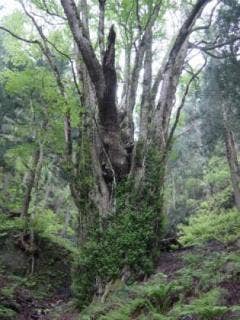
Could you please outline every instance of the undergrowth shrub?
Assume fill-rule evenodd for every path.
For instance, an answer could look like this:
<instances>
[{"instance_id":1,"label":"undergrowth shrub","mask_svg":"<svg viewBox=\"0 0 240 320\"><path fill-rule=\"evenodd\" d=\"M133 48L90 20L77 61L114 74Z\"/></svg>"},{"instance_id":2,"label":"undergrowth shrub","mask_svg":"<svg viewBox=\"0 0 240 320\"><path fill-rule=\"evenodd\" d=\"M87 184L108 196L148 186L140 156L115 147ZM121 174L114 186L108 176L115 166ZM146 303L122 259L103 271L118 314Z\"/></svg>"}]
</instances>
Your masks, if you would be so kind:
<instances>
[{"instance_id":1,"label":"undergrowth shrub","mask_svg":"<svg viewBox=\"0 0 240 320\"><path fill-rule=\"evenodd\" d=\"M24 224L23 220L19 218L11 219L7 216L7 215L0 213L0 236L6 235L7 233L8 232L16 230L23 230Z\"/></svg>"},{"instance_id":2,"label":"undergrowth shrub","mask_svg":"<svg viewBox=\"0 0 240 320\"><path fill-rule=\"evenodd\" d=\"M46 210L36 212L30 222L30 227L34 230L40 234L45 237L48 237L52 235L56 235L61 231L62 227L56 214L52 211L48 209L44 209Z\"/></svg>"},{"instance_id":3,"label":"undergrowth shrub","mask_svg":"<svg viewBox=\"0 0 240 320\"><path fill-rule=\"evenodd\" d=\"M16 319L16 313L15 311L0 304L0 319L8 320L12 320Z\"/></svg>"},{"instance_id":4,"label":"undergrowth shrub","mask_svg":"<svg viewBox=\"0 0 240 320\"><path fill-rule=\"evenodd\" d=\"M73 234L73 231L69 226L66 233L68 239L62 237L61 232L64 228L63 224L60 221L59 217L52 211L48 209L44 210L36 210L32 216L27 220L23 218L19 217L12 218L12 217L7 215L0 212L0 237L5 237L11 232L20 234L22 232L27 232L33 231L38 237L47 239L60 245L71 251L75 250L74 243L70 240Z\"/></svg>"},{"instance_id":5,"label":"undergrowth shrub","mask_svg":"<svg viewBox=\"0 0 240 320\"><path fill-rule=\"evenodd\" d=\"M90 316L95 319L108 320L118 320L141 319L160 319L160 315L162 316L168 312L176 301L176 295L183 289L175 281L167 283L167 279L164 274L159 274L146 284L136 284L129 286L124 286L121 290L117 290L114 296L112 295L105 303L100 305L96 309L96 304L92 304L81 313L81 319L89 319Z\"/></svg>"},{"instance_id":6,"label":"undergrowth shrub","mask_svg":"<svg viewBox=\"0 0 240 320\"><path fill-rule=\"evenodd\" d=\"M228 211L214 212L202 211L195 215L190 217L189 221L187 225L182 225L179 227L180 235L181 233L180 242L184 245L196 245L212 240L217 240L223 243L228 243L233 242L240 237L240 215L239 211L235 209L232 209Z\"/></svg>"},{"instance_id":7,"label":"undergrowth shrub","mask_svg":"<svg viewBox=\"0 0 240 320\"><path fill-rule=\"evenodd\" d=\"M126 270L126 273L129 273L128 280L130 281L146 274L150 274L153 270L153 264L152 249L154 245L155 237L154 222L155 214L150 210L146 210L137 214L133 211L123 211L111 218L111 221L108 221L108 227L104 231L98 230L93 231L91 238L82 248L79 257L75 264L74 281L73 287L77 300L81 303L81 307L90 300L96 289L94 285L97 279L101 279L105 285L108 281L121 277L122 270Z\"/></svg>"},{"instance_id":8,"label":"undergrowth shrub","mask_svg":"<svg viewBox=\"0 0 240 320\"><path fill-rule=\"evenodd\" d=\"M171 311L169 315L174 316L178 319L181 317L192 316L197 316L197 319L202 320L206 320L215 319L216 317L224 315L229 309L225 306L221 306L221 298L222 292L218 289L213 289L205 293L203 293L200 297L195 299L189 304L176 304L174 308Z\"/></svg>"}]
</instances>

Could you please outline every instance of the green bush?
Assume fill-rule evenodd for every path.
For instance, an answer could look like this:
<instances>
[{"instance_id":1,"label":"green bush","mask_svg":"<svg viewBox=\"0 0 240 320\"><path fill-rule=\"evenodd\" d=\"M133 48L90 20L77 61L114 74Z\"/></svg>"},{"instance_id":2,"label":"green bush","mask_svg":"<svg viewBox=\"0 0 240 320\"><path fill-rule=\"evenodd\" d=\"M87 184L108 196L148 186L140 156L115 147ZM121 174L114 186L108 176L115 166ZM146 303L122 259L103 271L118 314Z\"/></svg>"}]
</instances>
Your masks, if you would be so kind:
<instances>
[{"instance_id":1,"label":"green bush","mask_svg":"<svg viewBox=\"0 0 240 320\"><path fill-rule=\"evenodd\" d=\"M153 267L153 262L152 249L155 243L155 237L154 222L155 214L150 210L144 210L146 211L137 213L133 211L123 212L113 217L108 222L108 227L102 233L99 229L92 233L91 238L83 247L75 264L74 281L73 288L78 301L82 304L87 303L95 291L94 285L96 278L102 279L104 285L108 281L120 277L121 273L124 268L131 270L132 280L138 275L151 274Z\"/></svg>"},{"instance_id":2,"label":"green bush","mask_svg":"<svg viewBox=\"0 0 240 320\"><path fill-rule=\"evenodd\" d=\"M62 228L63 226L59 223L59 218L53 211L49 209L45 209L45 210L36 211L31 219L30 224L30 228L33 228L32 229L43 237L49 238L49 237L57 235Z\"/></svg>"},{"instance_id":3,"label":"green bush","mask_svg":"<svg viewBox=\"0 0 240 320\"><path fill-rule=\"evenodd\" d=\"M223 268L225 264L229 259L228 255L224 253L213 252L210 256L206 255L203 252L201 253L188 254L184 256L184 263L185 267L181 269L177 272L178 278L178 282L184 287L186 292L190 290L193 295L197 294L201 291L206 291L211 288L215 288L224 280L229 276L227 273L220 272Z\"/></svg>"},{"instance_id":4,"label":"green bush","mask_svg":"<svg viewBox=\"0 0 240 320\"><path fill-rule=\"evenodd\" d=\"M187 225L182 225L179 227L180 235L181 233L180 242L184 245L197 245L207 241L213 240L217 240L223 243L228 243L232 242L236 240L240 237L240 214L238 210L233 209L228 211L223 211L219 213L213 212L203 211L193 216L191 216Z\"/></svg>"},{"instance_id":5,"label":"green bush","mask_svg":"<svg viewBox=\"0 0 240 320\"><path fill-rule=\"evenodd\" d=\"M22 219L18 218L12 219L8 218L8 216L4 214L0 213L0 237L5 235L9 232L15 230L23 230L24 226L24 222Z\"/></svg>"},{"instance_id":6,"label":"green bush","mask_svg":"<svg viewBox=\"0 0 240 320\"><path fill-rule=\"evenodd\" d=\"M224 315L228 310L228 308L224 306L220 306L219 304L221 296L221 291L218 289L212 289L206 293L202 294L199 298L195 299L189 304L177 304L169 314L177 318L174 319L178 319L179 317L188 316L196 316L201 320L207 320L214 319L215 317Z\"/></svg>"}]
</instances>

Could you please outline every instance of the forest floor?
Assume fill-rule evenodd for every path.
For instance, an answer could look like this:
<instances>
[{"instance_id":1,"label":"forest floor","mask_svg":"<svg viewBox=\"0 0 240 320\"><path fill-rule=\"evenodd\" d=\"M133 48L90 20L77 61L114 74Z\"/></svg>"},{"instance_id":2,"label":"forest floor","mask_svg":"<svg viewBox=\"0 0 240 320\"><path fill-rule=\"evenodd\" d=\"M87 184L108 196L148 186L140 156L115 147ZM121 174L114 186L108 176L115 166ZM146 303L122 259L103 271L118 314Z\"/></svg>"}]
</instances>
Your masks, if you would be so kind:
<instances>
[{"instance_id":1,"label":"forest floor","mask_svg":"<svg viewBox=\"0 0 240 320\"><path fill-rule=\"evenodd\" d=\"M129 319L142 320L212 320L240 320L240 267L239 240L230 246L226 246L218 241L210 241L202 246L195 246L161 253L155 274L148 279L140 283L134 284L128 287L124 285L117 285L109 294L104 304L94 302L81 313L80 320L100 319L105 320L125 320Z\"/></svg>"},{"instance_id":2,"label":"forest floor","mask_svg":"<svg viewBox=\"0 0 240 320\"><path fill-rule=\"evenodd\" d=\"M36 276L23 277L16 276L16 270L9 272L9 268L16 268L20 261L11 262L7 267L0 269L0 320L7 320L94 320L100 319L109 320L143 319L156 320L173 320L177 319L186 320L205 320L209 319L220 320L240 320L240 245L239 241L227 246L217 241L210 241L202 245L161 252L155 273L149 278L137 283L127 286L119 280L111 285L103 303L96 300L80 314L74 307L70 293L70 283L69 279L70 269L68 263L63 267L62 259L66 259L66 252L57 251L57 255L53 256L53 249L55 253L57 249L48 247L47 252L51 252L51 262L47 261L45 257L40 255L41 264L39 263ZM8 261L6 252L2 252L0 247L0 256ZM13 250L12 255L17 254Z\"/></svg>"},{"instance_id":3,"label":"forest floor","mask_svg":"<svg viewBox=\"0 0 240 320\"><path fill-rule=\"evenodd\" d=\"M61 320L75 320L74 313L69 305L71 293L71 252L58 243L52 242L47 239L40 238L36 239L38 249L34 265L34 273L32 274L29 269L31 259L31 255L23 251L18 244L18 231L0 234L0 320L38 320L52 320L56 318L52 311L62 315Z\"/></svg>"},{"instance_id":4,"label":"forest floor","mask_svg":"<svg viewBox=\"0 0 240 320\"><path fill-rule=\"evenodd\" d=\"M77 313L72 311L72 309L69 305L69 296L57 295L43 299L38 299L30 295L30 292L27 290L18 288L15 292L13 301L8 301L8 303L5 303L9 308L14 310L18 313L11 315L13 316L7 314L5 319L4 316L0 317L1 320L13 319L22 320L51 320L55 319L68 320L73 320L77 319ZM0 281L0 287L4 288L4 282L7 286L7 280L3 278Z\"/></svg>"}]
</instances>

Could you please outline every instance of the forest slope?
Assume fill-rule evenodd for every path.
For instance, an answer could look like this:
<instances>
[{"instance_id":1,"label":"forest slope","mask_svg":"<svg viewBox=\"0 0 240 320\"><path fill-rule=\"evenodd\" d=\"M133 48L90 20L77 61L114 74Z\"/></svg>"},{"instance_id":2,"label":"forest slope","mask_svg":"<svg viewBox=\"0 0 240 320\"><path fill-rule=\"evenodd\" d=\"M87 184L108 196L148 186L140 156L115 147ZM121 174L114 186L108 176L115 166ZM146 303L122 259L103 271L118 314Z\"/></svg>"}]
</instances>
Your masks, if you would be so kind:
<instances>
[{"instance_id":1,"label":"forest slope","mask_svg":"<svg viewBox=\"0 0 240 320\"><path fill-rule=\"evenodd\" d=\"M119 281L114 282L110 287L104 303L93 303L83 311L80 319L84 320L95 319L109 320L146 319L173 320L184 319L201 320L213 319L217 320L240 319L240 257L239 253L240 245L240 220L238 212L233 211L216 215L207 219L201 214L194 218L188 226L182 227L183 235L180 239L187 246L180 249L161 253L156 273L147 280L127 286ZM214 220L215 232L209 232Z\"/></svg>"},{"instance_id":2,"label":"forest slope","mask_svg":"<svg viewBox=\"0 0 240 320\"><path fill-rule=\"evenodd\" d=\"M239 212L231 210L207 217L206 214L200 213L190 220L188 225L180 226L181 234L180 241L183 245L181 249L173 248L159 253L159 257L154 274L148 278L142 279L137 282L126 284L119 279L115 279L107 285L104 295L100 298L95 297L92 303L80 313L74 306L74 301L70 291L70 272L71 252L59 244L38 237L38 255L36 255L34 275L26 274L29 270L28 255L21 250L16 242L18 231L11 226L10 230L2 231L0 241L1 265L0 280L1 284L0 319L5 320L15 319L70 320L84 320L97 319L108 320L147 319L177 320L182 319L202 320L213 319L217 320L240 319L240 219ZM211 231L213 224L215 232Z\"/></svg>"}]
</instances>

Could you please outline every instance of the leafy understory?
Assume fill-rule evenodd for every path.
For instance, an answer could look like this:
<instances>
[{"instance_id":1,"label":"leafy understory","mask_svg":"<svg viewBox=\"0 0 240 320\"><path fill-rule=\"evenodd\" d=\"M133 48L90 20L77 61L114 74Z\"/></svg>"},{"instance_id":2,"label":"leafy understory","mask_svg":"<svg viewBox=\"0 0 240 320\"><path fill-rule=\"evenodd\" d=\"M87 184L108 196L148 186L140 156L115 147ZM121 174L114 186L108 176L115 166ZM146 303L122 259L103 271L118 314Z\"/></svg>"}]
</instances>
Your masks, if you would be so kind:
<instances>
[{"instance_id":1,"label":"leafy understory","mask_svg":"<svg viewBox=\"0 0 240 320\"><path fill-rule=\"evenodd\" d=\"M94 302L82 312L80 319L86 320L95 319L109 320L148 319L177 320L182 319L217 320L236 319L240 318L240 267L239 244L240 234L239 229L240 223L239 212L233 210L224 220L221 214L213 217L218 235L221 239L217 239L215 232L209 233L212 215L205 212L190 220L187 226L179 226L182 234L181 241L186 244L186 248L163 253L158 262L158 271L164 269L165 273L159 272L143 282L126 285L119 280L111 285L104 303ZM206 227L206 217L208 217L209 228ZM229 238L230 230L235 236ZM176 266L175 270L171 269L172 264Z\"/></svg>"}]
</instances>

